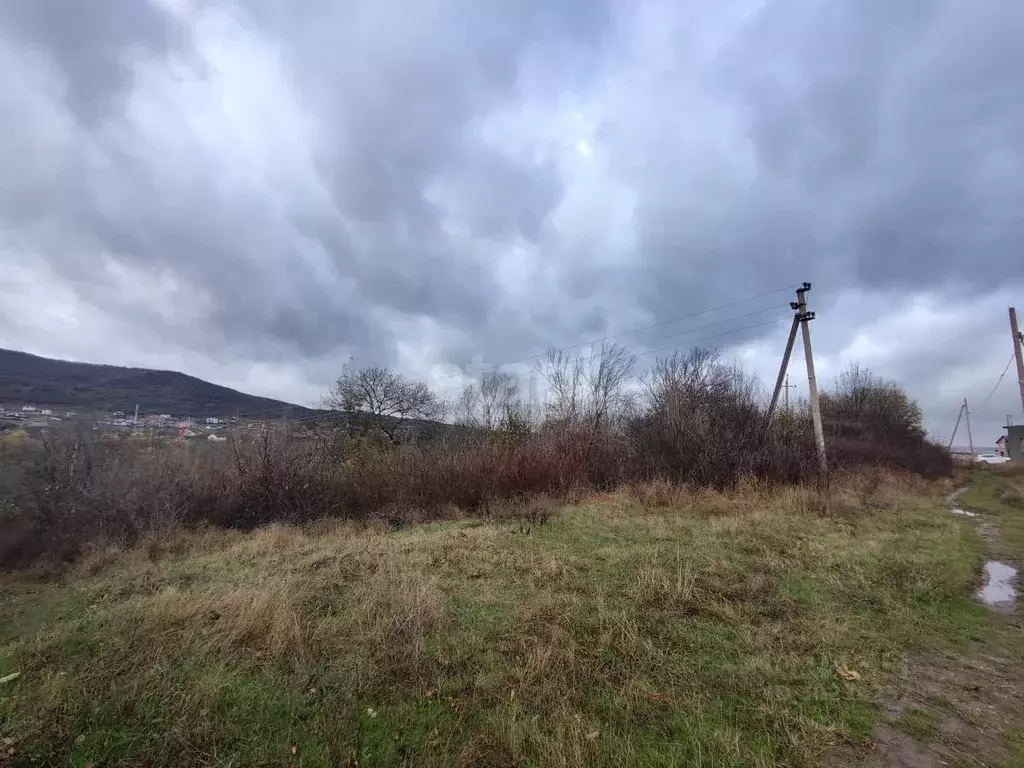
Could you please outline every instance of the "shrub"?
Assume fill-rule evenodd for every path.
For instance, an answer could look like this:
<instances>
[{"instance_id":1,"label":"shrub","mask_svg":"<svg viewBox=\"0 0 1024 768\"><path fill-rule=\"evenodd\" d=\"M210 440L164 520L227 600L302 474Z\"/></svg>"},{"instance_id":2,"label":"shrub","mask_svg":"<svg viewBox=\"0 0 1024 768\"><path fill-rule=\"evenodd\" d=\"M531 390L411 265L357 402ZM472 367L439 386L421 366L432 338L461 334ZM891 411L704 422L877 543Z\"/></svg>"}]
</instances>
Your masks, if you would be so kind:
<instances>
[{"instance_id":1,"label":"shrub","mask_svg":"<svg viewBox=\"0 0 1024 768\"><path fill-rule=\"evenodd\" d=\"M173 439L145 439L67 432L37 442L17 432L0 440L0 567L21 567L41 558L73 558L92 540L128 541L179 526L211 525L248 530L274 522L301 523L323 518L381 519L398 526L465 513L544 522L555 500L574 498L583 490L608 490L629 484L646 506L675 505L680 485L729 491L752 480L765 486L819 481L809 413L805 407L781 412L768 424L755 381L736 366L721 362L713 351L696 350L656 363L638 396L621 390L622 374L634 361L619 351L616 366L574 366L556 359L553 377L564 389L546 423L537 424L507 405L492 429L472 428L419 430L420 440L399 440L400 429L387 432L326 427L300 439L271 430L219 444L191 444ZM918 409L899 389L857 368L823 401L830 465L837 472L866 467L906 470L927 477L947 476L953 469L948 451L925 440ZM577 398L574 381L589 385Z\"/></svg>"}]
</instances>

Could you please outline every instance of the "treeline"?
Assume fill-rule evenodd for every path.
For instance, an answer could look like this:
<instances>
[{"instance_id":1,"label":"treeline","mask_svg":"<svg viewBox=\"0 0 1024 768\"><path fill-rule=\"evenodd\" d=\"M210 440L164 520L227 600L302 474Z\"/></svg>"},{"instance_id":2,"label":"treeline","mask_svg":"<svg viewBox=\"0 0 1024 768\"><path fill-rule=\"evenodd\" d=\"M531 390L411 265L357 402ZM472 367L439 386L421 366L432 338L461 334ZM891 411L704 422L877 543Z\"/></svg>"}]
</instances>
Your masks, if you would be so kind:
<instances>
[{"instance_id":1,"label":"treeline","mask_svg":"<svg viewBox=\"0 0 1024 768\"><path fill-rule=\"evenodd\" d=\"M399 525L459 515L533 514L537 499L565 499L585 491L653 481L728 489L751 477L767 484L820 482L808 408L782 409L768 424L763 393L752 375L712 351L700 349L659 360L647 371L637 371L637 357L623 347L609 344L584 357L553 351L538 363L537 371L545 385L545 406L537 407L515 378L499 373L484 377L447 404L424 384L380 368L344 371L324 402L337 415L310 422L311 438L293 441L273 430L217 446L127 439L103 439L70 431L38 442L10 434L0 442L0 567L21 567L42 557L71 558L94 539L128 541L173 525L253 527L273 521L305 522L325 517L380 519ZM898 386L853 365L821 399L832 472L843 472L865 466L884 466L936 477L952 470L949 453L925 439L920 410Z\"/></svg>"}]
</instances>

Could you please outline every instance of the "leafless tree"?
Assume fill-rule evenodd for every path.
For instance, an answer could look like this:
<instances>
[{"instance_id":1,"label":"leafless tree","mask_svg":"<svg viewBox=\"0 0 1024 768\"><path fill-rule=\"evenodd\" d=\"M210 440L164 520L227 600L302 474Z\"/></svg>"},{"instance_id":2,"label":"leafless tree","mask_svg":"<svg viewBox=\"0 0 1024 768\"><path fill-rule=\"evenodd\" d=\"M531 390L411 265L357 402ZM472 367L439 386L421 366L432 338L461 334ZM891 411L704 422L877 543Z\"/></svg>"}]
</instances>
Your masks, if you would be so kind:
<instances>
[{"instance_id":1,"label":"leafless tree","mask_svg":"<svg viewBox=\"0 0 1024 768\"><path fill-rule=\"evenodd\" d=\"M822 395L822 411L830 433L834 435L859 438L870 437L891 442L902 441L919 442L924 439L921 409L898 384L879 377L857 362L852 362L837 378L835 386Z\"/></svg>"},{"instance_id":2,"label":"leafless tree","mask_svg":"<svg viewBox=\"0 0 1024 768\"><path fill-rule=\"evenodd\" d=\"M480 428L480 389L472 383L465 386L462 391L452 405L451 410L454 423L458 425L473 428Z\"/></svg>"},{"instance_id":3,"label":"leafless tree","mask_svg":"<svg viewBox=\"0 0 1024 768\"><path fill-rule=\"evenodd\" d=\"M584 388L586 370L584 360L577 355L571 355L562 350L551 349L535 365L536 372L540 374L547 383L549 400L546 417L555 421L574 423L582 418L585 397Z\"/></svg>"},{"instance_id":4,"label":"leafless tree","mask_svg":"<svg viewBox=\"0 0 1024 768\"><path fill-rule=\"evenodd\" d=\"M652 462L652 471L666 477L687 477L697 482L717 486L731 482L754 466L759 457L757 440L760 414L756 379L744 373L738 365L720 360L718 351L696 348L687 353L675 353L670 357L657 360L643 383L643 414L633 422L634 436L641 453Z\"/></svg>"},{"instance_id":5,"label":"leafless tree","mask_svg":"<svg viewBox=\"0 0 1024 768\"><path fill-rule=\"evenodd\" d=\"M495 372L482 377L479 383L467 385L455 403L454 414L456 423L478 429L492 430L506 427L513 423L520 424L529 422L529 410L522 396L518 380L514 375L501 372Z\"/></svg>"},{"instance_id":6,"label":"leafless tree","mask_svg":"<svg viewBox=\"0 0 1024 768\"><path fill-rule=\"evenodd\" d=\"M369 367L361 369L346 369L334 384L324 402L326 408L345 412L349 417L349 423L366 433L372 428L380 429L392 442L398 442L397 432L402 423L412 419L437 419L444 415L444 405L425 383L409 379L385 367Z\"/></svg>"},{"instance_id":7,"label":"leafless tree","mask_svg":"<svg viewBox=\"0 0 1024 768\"><path fill-rule=\"evenodd\" d=\"M725 372L716 350L694 348L688 353L674 352L670 357L657 359L645 378L643 386L647 408L652 411L666 413L679 412L685 405L692 409L697 405L697 401L715 389L721 389Z\"/></svg>"},{"instance_id":8,"label":"leafless tree","mask_svg":"<svg viewBox=\"0 0 1024 768\"><path fill-rule=\"evenodd\" d=\"M551 350L536 364L536 370L547 381L549 401L547 417L557 421L575 423L589 422L595 429L605 425L611 416L624 412L632 401L626 385L633 375L638 357L627 348L613 343L605 343L587 356L571 355L561 350Z\"/></svg>"},{"instance_id":9,"label":"leafless tree","mask_svg":"<svg viewBox=\"0 0 1024 768\"><path fill-rule=\"evenodd\" d=\"M606 423L610 416L626 412L631 404L632 399L626 385L632 376L637 362L638 356L619 344L603 344L589 359L586 381L589 392L588 415L596 429Z\"/></svg>"}]
</instances>

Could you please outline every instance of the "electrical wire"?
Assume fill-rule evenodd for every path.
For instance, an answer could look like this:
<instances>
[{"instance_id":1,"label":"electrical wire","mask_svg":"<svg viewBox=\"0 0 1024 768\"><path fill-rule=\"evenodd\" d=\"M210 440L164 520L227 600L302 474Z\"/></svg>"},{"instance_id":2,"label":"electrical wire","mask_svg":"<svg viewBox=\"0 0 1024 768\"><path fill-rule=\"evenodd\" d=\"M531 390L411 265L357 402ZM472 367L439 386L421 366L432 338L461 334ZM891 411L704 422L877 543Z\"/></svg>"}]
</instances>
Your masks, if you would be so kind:
<instances>
[{"instance_id":1,"label":"electrical wire","mask_svg":"<svg viewBox=\"0 0 1024 768\"><path fill-rule=\"evenodd\" d=\"M694 345L756 328L774 325L792 320L792 316L784 316L767 321L751 324L738 328L730 329L717 334L653 349L644 350L637 353L638 357L677 348L683 344ZM303 418L293 419L292 423L304 423L343 418L347 415L339 411L330 411ZM459 392L462 388L450 388L441 392ZM748 313L748 315L741 315L731 319L736 319L756 313ZM582 360L589 360L593 357L587 357Z\"/></svg>"},{"instance_id":2,"label":"electrical wire","mask_svg":"<svg viewBox=\"0 0 1024 768\"><path fill-rule=\"evenodd\" d=\"M572 345L555 348L552 351L561 352L581 348L618 338L622 336L641 332L684 320L691 319L717 311L785 291L794 290L790 284L776 289L723 304L694 313L673 318L649 325L631 329ZM543 357L552 349L496 364L493 368L498 368ZM462 372L437 377L437 381L462 376Z\"/></svg>"},{"instance_id":3,"label":"electrical wire","mask_svg":"<svg viewBox=\"0 0 1024 768\"><path fill-rule=\"evenodd\" d=\"M640 346L683 336L687 336L696 332L719 326L733 321L755 316L784 308L786 304L776 304L749 312L724 318L645 341L622 345L622 349L631 350ZM642 349L635 354L641 356L678 347L683 343L692 345L751 329L774 324L783 320L789 321L790 316L761 323L753 324L698 339L694 339L654 349ZM631 331L621 333L607 339L667 325L685 318L676 318L671 321L667 321ZM450 387L436 388L442 394L462 392L462 384ZM584 343L566 347L553 349L556 353L583 347ZM435 378L435 381L442 381L467 374L459 373ZM301 421L305 419L317 420L321 414L316 414L306 417L299 417L291 421ZM722 305L701 313L694 313L693 317L723 308L728 305ZM777 290L757 297L751 297L743 301L748 301L778 292ZM523 361L549 354L545 352L530 358L523 358ZM501 365L509 365L520 361L512 361ZM253 419L261 414L252 414ZM286 411L286 407L277 411ZM266 411L269 415L275 411ZM583 358L588 361L590 356ZM741 302L731 302L735 304ZM592 344L597 342L588 342Z\"/></svg>"},{"instance_id":4,"label":"electrical wire","mask_svg":"<svg viewBox=\"0 0 1024 768\"><path fill-rule=\"evenodd\" d=\"M999 377L996 383L985 399L981 406L974 408L975 413L985 407L989 402L997 390L1009 369L1015 358L1015 353L1010 355L1010 357L1003 372Z\"/></svg>"},{"instance_id":5,"label":"electrical wire","mask_svg":"<svg viewBox=\"0 0 1024 768\"><path fill-rule=\"evenodd\" d=\"M551 352L564 352L593 345L709 314L724 309L793 289L790 284L775 289L722 304L697 312L668 319L664 321L626 330L575 344L551 349L494 365L495 369L540 358ZM756 310L687 329L646 341L624 345L624 349L633 349L638 346L690 334L697 331L713 327L739 319L750 317L787 306L777 304ZM766 322L753 324L706 337L685 342L692 345L751 329L775 324L791 318L785 317ZM236 414L238 418L253 419L262 418L275 413L282 413L296 409L316 410L302 406L286 406L281 408L256 412ZM300 423L333 417L333 412L290 419L294 423ZM683 342L669 346L639 351L636 355L641 356L679 347ZM463 371L434 378L438 382L464 376ZM460 391L462 387L443 388L441 392Z\"/></svg>"},{"instance_id":6,"label":"electrical wire","mask_svg":"<svg viewBox=\"0 0 1024 768\"><path fill-rule=\"evenodd\" d=\"M791 322L792 318L790 315L763 322L749 325L731 330L701 339L684 342L691 345L710 340L749 330L756 328L774 325L784 322ZM644 351L638 353L639 356L665 351L672 349L677 349L682 344L676 344Z\"/></svg>"},{"instance_id":7,"label":"electrical wire","mask_svg":"<svg viewBox=\"0 0 1024 768\"><path fill-rule=\"evenodd\" d=\"M624 350L632 350L642 345L648 345L656 342L691 334L697 331L715 327L726 323L780 309L786 305L774 305L750 312L718 320L714 322L690 328L646 341L620 346ZM709 340L750 329L790 320L791 315L763 323L749 325L698 339L694 339L655 349L641 350L635 353L639 356L678 347L682 344L693 345ZM440 392L459 392L463 388L460 386L441 388ZM587 361L598 355L589 355L580 359ZM559 349L553 351L560 352L564 350Z\"/></svg>"}]
</instances>

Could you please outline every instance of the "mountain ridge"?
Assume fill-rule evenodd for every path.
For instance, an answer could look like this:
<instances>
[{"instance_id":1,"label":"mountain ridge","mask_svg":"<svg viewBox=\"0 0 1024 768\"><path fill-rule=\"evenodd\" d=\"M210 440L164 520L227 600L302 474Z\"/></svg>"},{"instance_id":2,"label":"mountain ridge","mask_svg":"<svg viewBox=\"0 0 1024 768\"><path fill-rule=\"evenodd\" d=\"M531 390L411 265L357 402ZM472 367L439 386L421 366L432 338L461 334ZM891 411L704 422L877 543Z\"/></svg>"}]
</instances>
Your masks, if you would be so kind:
<instances>
[{"instance_id":1,"label":"mountain ridge","mask_svg":"<svg viewBox=\"0 0 1024 768\"><path fill-rule=\"evenodd\" d=\"M177 416L231 416L235 411L253 416L274 410L275 415L307 416L317 413L315 409L245 393L176 371L75 362L40 356L25 352L0 348L0 402L7 406L15 403L32 404L98 411L131 411L138 405L140 411L148 413L167 413Z\"/></svg>"}]
</instances>

